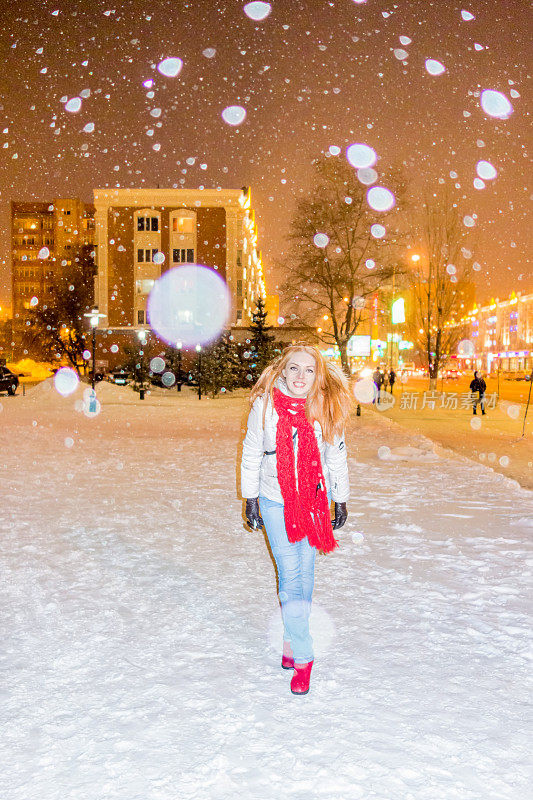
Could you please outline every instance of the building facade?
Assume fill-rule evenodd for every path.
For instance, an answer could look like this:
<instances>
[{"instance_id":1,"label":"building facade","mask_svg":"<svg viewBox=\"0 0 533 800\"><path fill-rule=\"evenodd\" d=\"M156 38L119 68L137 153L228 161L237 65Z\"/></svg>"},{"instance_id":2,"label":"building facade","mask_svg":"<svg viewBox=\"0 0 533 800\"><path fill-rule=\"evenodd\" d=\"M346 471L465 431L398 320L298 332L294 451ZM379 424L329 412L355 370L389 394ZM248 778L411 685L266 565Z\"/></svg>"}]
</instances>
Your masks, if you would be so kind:
<instances>
[{"instance_id":1,"label":"building facade","mask_svg":"<svg viewBox=\"0 0 533 800\"><path fill-rule=\"evenodd\" d=\"M463 338L472 344L465 348L467 352L460 357L473 363L479 368L485 370L489 373L499 371L514 373L530 373L533 367L533 293L512 293L507 300L492 299L489 304L479 307L475 305L461 323Z\"/></svg>"},{"instance_id":2,"label":"building facade","mask_svg":"<svg viewBox=\"0 0 533 800\"><path fill-rule=\"evenodd\" d=\"M12 303L14 331L23 329L33 302L45 302L50 293L53 280L64 268L70 266L75 253L85 246L94 246L94 207L76 198L58 198L50 202L11 202L11 255L12 277Z\"/></svg>"},{"instance_id":3,"label":"building facade","mask_svg":"<svg viewBox=\"0 0 533 800\"><path fill-rule=\"evenodd\" d=\"M94 196L96 235L97 269L95 301L102 316L100 327L120 331L145 328L147 324L146 308L148 296L155 282L165 271L186 264L201 264L216 270L226 282L232 299L231 315L227 325L246 326L250 322L255 299L260 295L267 297L256 226L249 190L142 189L95 189Z\"/></svg>"}]
</instances>

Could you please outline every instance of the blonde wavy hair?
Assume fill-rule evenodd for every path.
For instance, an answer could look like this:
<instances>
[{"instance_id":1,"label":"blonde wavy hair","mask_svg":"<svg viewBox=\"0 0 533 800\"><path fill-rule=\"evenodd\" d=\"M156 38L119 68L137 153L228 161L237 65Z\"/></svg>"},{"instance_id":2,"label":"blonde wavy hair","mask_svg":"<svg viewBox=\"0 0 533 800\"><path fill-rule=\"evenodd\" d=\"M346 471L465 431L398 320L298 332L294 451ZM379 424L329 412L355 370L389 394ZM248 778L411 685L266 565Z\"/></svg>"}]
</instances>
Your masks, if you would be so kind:
<instances>
[{"instance_id":1,"label":"blonde wavy hair","mask_svg":"<svg viewBox=\"0 0 533 800\"><path fill-rule=\"evenodd\" d=\"M335 364L326 360L317 347L298 343L288 347L264 370L251 391L250 401L252 405L258 397L269 396L273 407L273 395L278 379L283 377L282 372L292 357L299 352L304 352L314 357L316 365L315 380L306 399L306 415L310 422L319 421L325 442L332 443L335 435L341 435L350 410L352 400L347 379L342 370ZM265 403L263 422L265 417L267 404Z\"/></svg>"}]
</instances>

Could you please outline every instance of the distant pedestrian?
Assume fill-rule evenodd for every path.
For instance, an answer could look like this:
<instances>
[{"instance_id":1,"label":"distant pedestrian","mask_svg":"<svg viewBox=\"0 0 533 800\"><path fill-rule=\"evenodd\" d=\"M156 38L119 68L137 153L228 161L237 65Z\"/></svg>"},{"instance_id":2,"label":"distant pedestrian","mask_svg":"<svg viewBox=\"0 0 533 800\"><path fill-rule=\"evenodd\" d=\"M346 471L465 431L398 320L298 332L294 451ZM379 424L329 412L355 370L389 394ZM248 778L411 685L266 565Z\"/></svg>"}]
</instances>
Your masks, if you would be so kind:
<instances>
[{"instance_id":1,"label":"distant pedestrian","mask_svg":"<svg viewBox=\"0 0 533 800\"><path fill-rule=\"evenodd\" d=\"M383 381L383 376L379 368L376 368L373 374L373 381L376 387L377 393L377 401L379 404L379 394ZM376 402L374 398L373 403Z\"/></svg>"},{"instance_id":2,"label":"distant pedestrian","mask_svg":"<svg viewBox=\"0 0 533 800\"><path fill-rule=\"evenodd\" d=\"M395 371L391 368L389 372L389 380L390 390L391 394L393 394L393 390L394 384L396 380L396 375Z\"/></svg>"},{"instance_id":3,"label":"distant pedestrian","mask_svg":"<svg viewBox=\"0 0 533 800\"><path fill-rule=\"evenodd\" d=\"M485 415L485 401L486 383L481 373L474 371L474 378L470 384L470 390L472 394L477 394L477 396L473 398L473 414L477 416L477 407L478 403L481 405L482 415Z\"/></svg>"},{"instance_id":4,"label":"distant pedestrian","mask_svg":"<svg viewBox=\"0 0 533 800\"><path fill-rule=\"evenodd\" d=\"M383 391L387 392L388 390L389 378L389 374L387 370L385 370L383 374Z\"/></svg>"}]
</instances>

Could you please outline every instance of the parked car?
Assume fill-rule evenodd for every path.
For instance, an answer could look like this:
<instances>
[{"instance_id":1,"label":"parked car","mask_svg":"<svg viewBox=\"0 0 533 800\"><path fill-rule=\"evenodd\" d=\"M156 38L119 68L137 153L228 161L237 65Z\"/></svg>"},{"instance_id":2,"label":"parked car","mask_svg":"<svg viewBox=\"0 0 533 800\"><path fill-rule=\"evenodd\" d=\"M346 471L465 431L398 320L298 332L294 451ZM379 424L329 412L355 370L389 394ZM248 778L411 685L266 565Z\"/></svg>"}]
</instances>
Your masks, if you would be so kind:
<instances>
[{"instance_id":1,"label":"parked car","mask_svg":"<svg viewBox=\"0 0 533 800\"><path fill-rule=\"evenodd\" d=\"M460 371L455 369L446 369L443 374L445 379L449 380L453 380L458 379L464 374Z\"/></svg>"},{"instance_id":2,"label":"parked car","mask_svg":"<svg viewBox=\"0 0 533 800\"><path fill-rule=\"evenodd\" d=\"M117 385L126 385L130 383L133 377L132 373L126 370L120 368L112 371L108 375L108 380L113 383Z\"/></svg>"},{"instance_id":3,"label":"parked car","mask_svg":"<svg viewBox=\"0 0 533 800\"><path fill-rule=\"evenodd\" d=\"M19 385L19 378L5 366L0 366L0 392L6 392L10 395L14 395Z\"/></svg>"}]
</instances>

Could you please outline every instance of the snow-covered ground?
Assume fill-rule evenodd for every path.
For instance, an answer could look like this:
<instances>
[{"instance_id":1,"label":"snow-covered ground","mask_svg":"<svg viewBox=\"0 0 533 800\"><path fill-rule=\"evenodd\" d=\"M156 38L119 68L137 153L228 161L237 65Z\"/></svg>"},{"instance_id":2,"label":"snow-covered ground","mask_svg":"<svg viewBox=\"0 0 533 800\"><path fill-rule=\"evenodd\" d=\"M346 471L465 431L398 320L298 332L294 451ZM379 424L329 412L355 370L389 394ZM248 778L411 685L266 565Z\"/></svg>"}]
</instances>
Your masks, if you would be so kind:
<instances>
[{"instance_id":1,"label":"snow-covered ground","mask_svg":"<svg viewBox=\"0 0 533 800\"><path fill-rule=\"evenodd\" d=\"M289 691L290 673L280 669L281 628L275 590L275 571L262 534L246 531L236 487L239 445L246 409L242 396L199 401L190 393L156 393L141 403L129 389L100 384L101 414L90 419L73 407L81 392L63 400L46 381L24 397L0 398L2 679L1 683L0 798L7 800L266 800L277 798L343 800L522 800L529 795L530 721L528 702L528 587L531 582L532 495L507 478L465 458L433 453L431 442L370 413L351 420L349 436L352 490L349 521L340 534L341 548L332 555L318 558L313 614L316 659L310 694L294 698Z\"/></svg>"},{"instance_id":2,"label":"snow-covered ground","mask_svg":"<svg viewBox=\"0 0 533 800\"><path fill-rule=\"evenodd\" d=\"M533 489L533 406L526 411L526 404L507 400L500 400L495 407L488 407L486 416L473 416L471 408L462 408L459 400L457 409L443 408L441 403L454 397L451 393L437 393L437 400L433 402L434 407L423 407L423 391L414 392L419 401L416 408L402 407L402 394L401 387L394 397L394 405L383 404L376 410L416 434L424 435L445 448L449 448L515 480L524 488ZM386 394L385 399L390 402L391 394Z\"/></svg>"}]
</instances>

